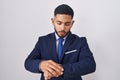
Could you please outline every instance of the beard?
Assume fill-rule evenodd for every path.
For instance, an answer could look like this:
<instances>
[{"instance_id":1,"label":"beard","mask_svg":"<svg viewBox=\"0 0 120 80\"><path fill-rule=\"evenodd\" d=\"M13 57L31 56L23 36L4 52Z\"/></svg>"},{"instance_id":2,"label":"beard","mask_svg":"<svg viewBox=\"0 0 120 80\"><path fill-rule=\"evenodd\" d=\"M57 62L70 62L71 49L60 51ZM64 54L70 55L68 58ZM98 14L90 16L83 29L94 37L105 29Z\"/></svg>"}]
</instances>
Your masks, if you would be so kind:
<instances>
[{"instance_id":1,"label":"beard","mask_svg":"<svg viewBox=\"0 0 120 80\"><path fill-rule=\"evenodd\" d=\"M71 31L67 32L63 30L64 31L60 31L56 32L58 31L54 28L54 29L56 33L60 38L63 38ZM64 33L66 35L59 35L59 33Z\"/></svg>"}]
</instances>

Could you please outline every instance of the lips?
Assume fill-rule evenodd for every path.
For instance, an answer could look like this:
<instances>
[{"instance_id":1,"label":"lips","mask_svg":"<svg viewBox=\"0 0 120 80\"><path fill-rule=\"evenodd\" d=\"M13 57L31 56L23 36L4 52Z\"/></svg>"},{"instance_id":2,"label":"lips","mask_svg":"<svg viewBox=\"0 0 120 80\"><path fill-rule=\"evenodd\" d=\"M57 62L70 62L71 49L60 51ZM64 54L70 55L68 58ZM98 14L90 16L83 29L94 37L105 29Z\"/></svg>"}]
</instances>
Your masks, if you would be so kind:
<instances>
[{"instance_id":1,"label":"lips","mask_svg":"<svg viewBox=\"0 0 120 80\"><path fill-rule=\"evenodd\" d=\"M59 36L64 37L66 34L66 32L64 31L60 31L58 32Z\"/></svg>"},{"instance_id":2,"label":"lips","mask_svg":"<svg viewBox=\"0 0 120 80\"><path fill-rule=\"evenodd\" d=\"M60 30L59 34L63 35L67 33L65 31L61 31Z\"/></svg>"}]
</instances>

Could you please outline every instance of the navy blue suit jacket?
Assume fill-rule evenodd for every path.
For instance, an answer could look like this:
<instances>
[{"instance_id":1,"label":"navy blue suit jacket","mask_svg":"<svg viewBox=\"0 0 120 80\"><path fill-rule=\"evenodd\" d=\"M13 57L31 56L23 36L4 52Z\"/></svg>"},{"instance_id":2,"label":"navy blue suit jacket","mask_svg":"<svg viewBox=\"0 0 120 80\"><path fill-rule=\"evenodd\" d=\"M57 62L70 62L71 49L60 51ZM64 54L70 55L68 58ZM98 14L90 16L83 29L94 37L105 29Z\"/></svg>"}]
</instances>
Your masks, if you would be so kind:
<instances>
[{"instance_id":1,"label":"navy blue suit jacket","mask_svg":"<svg viewBox=\"0 0 120 80\"><path fill-rule=\"evenodd\" d=\"M58 58L58 57L56 49L56 40L55 33L52 33L45 36L40 37L34 48L28 57L26 58L25 63L25 68L29 71L36 73L42 73L41 80L44 80L44 77L42 71L39 70L39 63L43 60L52 60L62 65L64 69L64 71L63 75L57 78L51 78L51 80L82 80L81 77L83 75L94 72L96 68L96 64L92 53L90 50L85 37L77 37L79 36L72 34L70 31L70 33L66 39L66 41L63 47L62 55L59 63Z\"/></svg>"}]
</instances>

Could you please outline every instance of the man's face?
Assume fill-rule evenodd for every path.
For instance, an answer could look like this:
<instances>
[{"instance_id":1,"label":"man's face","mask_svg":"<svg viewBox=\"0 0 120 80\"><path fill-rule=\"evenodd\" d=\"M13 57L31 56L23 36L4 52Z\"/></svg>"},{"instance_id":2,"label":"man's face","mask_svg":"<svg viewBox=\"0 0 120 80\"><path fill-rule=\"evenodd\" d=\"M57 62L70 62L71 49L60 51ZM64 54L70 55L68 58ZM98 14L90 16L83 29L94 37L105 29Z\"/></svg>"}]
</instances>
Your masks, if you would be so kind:
<instances>
[{"instance_id":1,"label":"man's face","mask_svg":"<svg viewBox=\"0 0 120 80\"><path fill-rule=\"evenodd\" d=\"M58 15L54 16L55 17L51 19L54 26L54 28L56 32L59 37L63 37L67 35L67 34L70 30L74 22L72 19L73 18L69 15L63 14L56 14Z\"/></svg>"}]
</instances>

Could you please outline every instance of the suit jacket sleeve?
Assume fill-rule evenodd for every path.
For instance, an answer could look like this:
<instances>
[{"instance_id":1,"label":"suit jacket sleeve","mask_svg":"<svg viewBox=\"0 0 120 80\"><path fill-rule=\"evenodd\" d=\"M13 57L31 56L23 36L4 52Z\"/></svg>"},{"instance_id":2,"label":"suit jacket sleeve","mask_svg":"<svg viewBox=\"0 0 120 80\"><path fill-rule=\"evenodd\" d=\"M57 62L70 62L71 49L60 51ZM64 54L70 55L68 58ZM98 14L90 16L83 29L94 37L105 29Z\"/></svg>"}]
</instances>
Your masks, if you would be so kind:
<instances>
[{"instance_id":1,"label":"suit jacket sleeve","mask_svg":"<svg viewBox=\"0 0 120 80\"><path fill-rule=\"evenodd\" d=\"M64 69L64 76L71 77L79 76L87 74L95 71L96 67L96 63L95 62L92 54L89 48L87 43L86 38L83 38L82 43L81 41L82 45L79 52L79 61L75 63L71 63L65 64L62 65Z\"/></svg>"},{"instance_id":2,"label":"suit jacket sleeve","mask_svg":"<svg viewBox=\"0 0 120 80\"><path fill-rule=\"evenodd\" d=\"M41 52L40 47L40 42L39 44L40 40L41 39L39 39L34 48L30 54L26 59L25 62L25 66L26 70L30 71L31 72L38 73L42 72L39 70L39 64L41 61L41 57L40 52L41 54L40 50ZM39 47L38 48L38 46L39 46Z\"/></svg>"}]
</instances>

